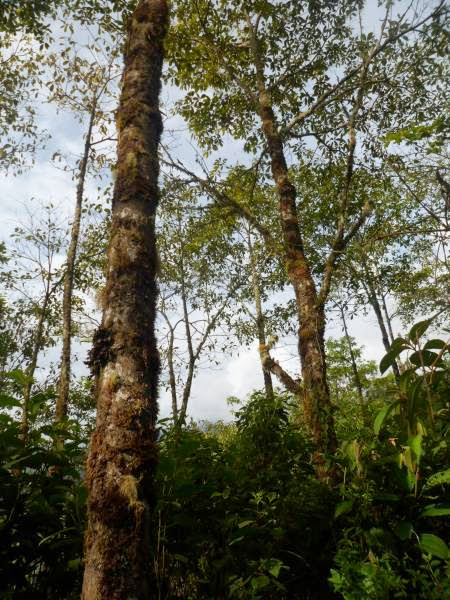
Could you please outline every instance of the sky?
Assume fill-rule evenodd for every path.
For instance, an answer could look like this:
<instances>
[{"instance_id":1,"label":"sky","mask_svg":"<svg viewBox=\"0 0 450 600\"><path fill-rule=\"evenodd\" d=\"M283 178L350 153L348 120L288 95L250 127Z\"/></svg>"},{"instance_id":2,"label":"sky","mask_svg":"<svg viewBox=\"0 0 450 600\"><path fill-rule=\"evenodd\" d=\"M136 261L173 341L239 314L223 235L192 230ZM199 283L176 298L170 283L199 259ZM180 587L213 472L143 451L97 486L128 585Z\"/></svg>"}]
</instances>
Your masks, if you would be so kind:
<instances>
[{"instance_id":1,"label":"sky","mask_svg":"<svg viewBox=\"0 0 450 600\"><path fill-rule=\"evenodd\" d=\"M8 243L10 232L24 220L24 205L39 212L39 206L51 202L57 207L58 218L69 223L75 199L75 185L70 172L63 172L51 158L55 151L60 151L73 164L82 151L85 123L81 124L66 111L59 111L41 99L37 106L37 120L41 130L45 130L52 136L45 145L39 149L33 166L17 177L0 173L2 196L0 207L0 239ZM195 420L230 419L231 411L226 401L227 397L234 396L242 399L253 390L263 386L257 343L248 348L242 348L231 357L227 358L219 369L199 369L194 383L188 413ZM364 358L378 361L385 354L374 314L368 308L368 314L359 316L348 322L350 333L359 345L364 345ZM175 115L165 121L166 132L173 132L165 140L188 165L195 169L195 152L186 133L186 127L181 118ZM286 340L274 349L274 355L293 375L298 376L299 364L293 340ZM376 28L381 16L375 0L369 0L364 17L364 24L367 29ZM74 370L78 374L86 373L83 361L89 347L88 343L76 343L74 350L78 357ZM50 363L56 363L59 358L59 346L46 352L40 361L41 374L47 370ZM220 154L229 157L239 157L240 145L227 138ZM160 390L160 417L167 417L170 411L170 398L165 389ZM179 92L171 86L162 90L162 103L164 107L172 105ZM328 337L342 337L341 324L329 317L326 333ZM87 185L86 196L95 200L97 183L90 178ZM400 332L400 324L394 320L395 333ZM86 34L79 32L80 38Z\"/></svg>"}]
</instances>

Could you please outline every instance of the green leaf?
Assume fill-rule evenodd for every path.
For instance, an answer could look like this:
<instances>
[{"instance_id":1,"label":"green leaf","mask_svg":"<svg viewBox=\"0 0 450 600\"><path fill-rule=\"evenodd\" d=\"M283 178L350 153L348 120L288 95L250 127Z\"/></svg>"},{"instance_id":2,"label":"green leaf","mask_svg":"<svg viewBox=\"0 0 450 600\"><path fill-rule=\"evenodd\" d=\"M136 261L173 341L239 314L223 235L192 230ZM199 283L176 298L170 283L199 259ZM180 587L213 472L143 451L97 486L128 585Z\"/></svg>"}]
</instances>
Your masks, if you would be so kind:
<instances>
[{"instance_id":1,"label":"green leaf","mask_svg":"<svg viewBox=\"0 0 450 600\"><path fill-rule=\"evenodd\" d=\"M438 349L440 350L446 347L447 345L443 340L439 339L432 339L428 341L424 344L423 350Z\"/></svg>"},{"instance_id":2,"label":"green leaf","mask_svg":"<svg viewBox=\"0 0 450 600\"><path fill-rule=\"evenodd\" d=\"M242 522L238 524L238 528L241 529L250 525L254 524L254 521L252 520L245 520L247 521L242 521Z\"/></svg>"},{"instance_id":3,"label":"green leaf","mask_svg":"<svg viewBox=\"0 0 450 600\"><path fill-rule=\"evenodd\" d=\"M423 552L427 553L442 559L445 560L447 559L449 554L449 550L447 545L444 540L437 536L433 534L424 533L419 536L419 545Z\"/></svg>"},{"instance_id":4,"label":"green leaf","mask_svg":"<svg viewBox=\"0 0 450 600\"><path fill-rule=\"evenodd\" d=\"M233 539L229 544L229 546L231 546L237 543L238 543L244 539L244 536L240 536L238 537Z\"/></svg>"},{"instance_id":5,"label":"green leaf","mask_svg":"<svg viewBox=\"0 0 450 600\"><path fill-rule=\"evenodd\" d=\"M450 483L450 469L436 473L429 477L424 486L424 489L428 489L435 486Z\"/></svg>"},{"instance_id":6,"label":"green leaf","mask_svg":"<svg viewBox=\"0 0 450 600\"><path fill-rule=\"evenodd\" d=\"M266 587L270 584L270 579L265 575L261 575L251 579L251 585L254 591L259 590L260 590Z\"/></svg>"},{"instance_id":7,"label":"green leaf","mask_svg":"<svg viewBox=\"0 0 450 600\"><path fill-rule=\"evenodd\" d=\"M417 461L419 461L422 454L422 441L423 437L422 433L412 437L408 439L408 443L410 447L413 451L415 455Z\"/></svg>"},{"instance_id":8,"label":"green leaf","mask_svg":"<svg viewBox=\"0 0 450 600\"><path fill-rule=\"evenodd\" d=\"M423 350L412 353L408 360L413 364L417 366L431 366L435 362L438 357L437 353L426 350Z\"/></svg>"},{"instance_id":9,"label":"green leaf","mask_svg":"<svg viewBox=\"0 0 450 600\"><path fill-rule=\"evenodd\" d=\"M70 560L67 562L67 566L68 570L77 570L82 565L82 561L81 558L77 558L75 559Z\"/></svg>"},{"instance_id":10,"label":"green leaf","mask_svg":"<svg viewBox=\"0 0 450 600\"><path fill-rule=\"evenodd\" d=\"M353 498L352 500L345 500L337 504L336 508L335 509L334 517L336 518L351 511L352 508L354 503L354 502Z\"/></svg>"},{"instance_id":11,"label":"green leaf","mask_svg":"<svg viewBox=\"0 0 450 600\"><path fill-rule=\"evenodd\" d=\"M421 514L421 517L437 517L450 515L450 505L448 504L442 505L438 505L432 504L425 507Z\"/></svg>"},{"instance_id":12,"label":"green leaf","mask_svg":"<svg viewBox=\"0 0 450 600\"><path fill-rule=\"evenodd\" d=\"M5 374L5 377L14 381L18 384L22 386L32 382L33 380L34 379L26 375L23 371L19 370L14 370Z\"/></svg>"},{"instance_id":13,"label":"green leaf","mask_svg":"<svg viewBox=\"0 0 450 600\"><path fill-rule=\"evenodd\" d=\"M174 554L173 557L178 561L186 564L187 563L189 562L187 557L184 556L179 554Z\"/></svg>"},{"instance_id":14,"label":"green leaf","mask_svg":"<svg viewBox=\"0 0 450 600\"><path fill-rule=\"evenodd\" d=\"M0 394L0 407L10 409L15 407L19 407L22 405L19 401L8 395L2 394Z\"/></svg>"},{"instance_id":15,"label":"green leaf","mask_svg":"<svg viewBox=\"0 0 450 600\"><path fill-rule=\"evenodd\" d=\"M391 412L399 405L400 401L395 401L390 404L379 411L375 419L373 428L376 435L378 435L384 422Z\"/></svg>"},{"instance_id":16,"label":"green leaf","mask_svg":"<svg viewBox=\"0 0 450 600\"><path fill-rule=\"evenodd\" d=\"M273 577L278 578L282 567L283 565L282 561L274 559L270 561L270 565L268 569L269 572Z\"/></svg>"},{"instance_id":17,"label":"green leaf","mask_svg":"<svg viewBox=\"0 0 450 600\"><path fill-rule=\"evenodd\" d=\"M378 435L380 431L381 427L383 423L386 418L389 408L389 406L386 406L378 412L374 421L374 425L373 428L376 435Z\"/></svg>"},{"instance_id":18,"label":"green leaf","mask_svg":"<svg viewBox=\"0 0 450 600\"><path fill-rule=\"evenodd\" d=\"M412 327L409 333L409 339L415 343L425 332L434 320L432 317L428 319L424 320L417 323Z\"/></svg>"},{"instance_id":19,"label":"green leaf","mask_svg":"<svg viewBox=\"0 0 450 600\"><path fill-rule=\"evenodd\" d=\"M394 528L394 532L397 536L400 539L404 541L410 538L413 530L413 527L411 523L407 521L399 521Z\"/></svg>"},{"instance_id":20,"label":"green leaf","mask_svg":"<svg viewBox=\"0 0 450 600\"><path fill-rule=\"evenodd\" d=\"M394 364L395 360L402 350L407 348L406 346L402 346L400 349L396 348L390 351L381 359L379 367L381 375L390 367Z\"/></svg>"}]
</instances>

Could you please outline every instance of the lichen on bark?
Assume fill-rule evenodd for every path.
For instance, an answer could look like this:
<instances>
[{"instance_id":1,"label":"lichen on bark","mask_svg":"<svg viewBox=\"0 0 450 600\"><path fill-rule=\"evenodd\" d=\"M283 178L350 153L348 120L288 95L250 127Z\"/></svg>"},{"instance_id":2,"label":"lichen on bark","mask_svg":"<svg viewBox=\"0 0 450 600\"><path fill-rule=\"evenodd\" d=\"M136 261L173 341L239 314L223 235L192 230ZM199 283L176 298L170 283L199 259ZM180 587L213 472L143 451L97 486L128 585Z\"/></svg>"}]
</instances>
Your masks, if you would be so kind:
<instances>
[{"instance_id":1,"label":"lichen on bark","mask_svg":"<svg viewBox=\"0 0 450 600\"><path fill-rule=\"evenodd\" d=\"M168 13L166 0L141 0L130 19L120 103L117 113L118 135L118 155L112 211L111 234L108 254L107 281L104 294L102 323L95 337L90 357L91 368L96 379L97 419L89 450L86 471L86 481L89 491L84 577L82 599L87 600L135 598L141 600L152 597L149 528L150 509L154 501L153 479L157 458L156 431L159 360L154 332L157 286L156 282L157 262L154 223L158 199L158 146L162 129L159 100L164 38L167 29Z\"/></svg>"}]
</instances>

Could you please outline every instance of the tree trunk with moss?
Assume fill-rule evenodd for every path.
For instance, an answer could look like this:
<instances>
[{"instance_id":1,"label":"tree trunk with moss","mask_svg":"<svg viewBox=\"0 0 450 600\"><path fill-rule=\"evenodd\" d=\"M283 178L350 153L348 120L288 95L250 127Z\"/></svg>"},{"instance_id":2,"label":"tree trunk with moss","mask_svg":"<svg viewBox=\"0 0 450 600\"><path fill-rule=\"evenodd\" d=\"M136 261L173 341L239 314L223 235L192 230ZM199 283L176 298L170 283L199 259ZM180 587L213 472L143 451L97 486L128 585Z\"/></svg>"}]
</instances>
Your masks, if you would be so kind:
<instances>
[{"instance_id":1,"label":"tree trunk with moss","mask_svg":"<svg viewBox=\"0 0 450 600\"><path fill-rule=\"evenodd\" d=\"M127 599L146 600L152 597L149 527L150 510L154 500L153 480L157 460L156 431L159 359L154 332L157 292L156 278L157 262L154 221L158 200L158 146L162 129L159 100L164 38L167 29L168 11L165 0L141 0L130 18L120 105L117 114L118 140L118 159L112 211L111 235L108 253L107 280L101 326L95 335L89 363L96 378L97 408L97 424L90 443L86 471L86 482L89 490L85 569L82 600L123 600Z\"/></svg>"},{"instance_id":2,"label":"tree trunk with moss","mask_svg":"<svg viewBox=\"0 0 450 600\"><path fill-rule=\"evenodd\" d=\"M279 205L279 213L284 245L286 272L294 290L299 324L298 339L303 381L305 418L316 446L314 458L317 472L320 478L327 478L329 474L324 456L336 452L337 442L327 379L324 342L325 324L324 301L319 298L316 287L305 252L296 204L296 190L290 178L285 156L283 140L272 105L271 95L265 84L264 66L261 61L256 29L248 18L250 50L253 56L258 88L256 100L258 113L270 160L272 176L277 190Z\"/></svg>"},{"instance_id":3,"label":"tree trunk with moss","mask_svg":"<svg viewBox=\"0 0 450 600\"><path fill-rule=\"evenodd\" d=\"M259 111L271 161L272 175L277 188L279 200L279 211L285 249L286 271L294 290L299 322L298 338L304 388L304 405L306 419L317 449L315 460L319 471L323 471L323 454L333 454L337 447L337 442L326 374L326 368L324 342L325 323L324 306L319 301L315 285L304 250L296 206L296 189L290 180L282 143L269 97L265 90L261 90L259 97Z\"/></svg>"}]
</instances>

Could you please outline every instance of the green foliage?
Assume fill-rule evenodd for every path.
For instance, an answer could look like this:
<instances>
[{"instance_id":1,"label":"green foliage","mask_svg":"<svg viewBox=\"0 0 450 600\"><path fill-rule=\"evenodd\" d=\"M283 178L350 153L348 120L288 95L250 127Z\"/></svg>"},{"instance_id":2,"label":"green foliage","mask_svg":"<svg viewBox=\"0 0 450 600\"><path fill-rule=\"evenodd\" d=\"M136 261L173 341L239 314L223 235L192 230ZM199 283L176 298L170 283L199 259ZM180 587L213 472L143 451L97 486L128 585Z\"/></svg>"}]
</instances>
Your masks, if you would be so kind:
<instances>
[{"instance_id":1,"label":"green foliage","mask_svg":"<svg viewBox=\"0 0 450 600\"><path fill-rule=\"evenodd\" d=\"M370 389L369 401L382 408L383 418L375 417L375 431L362 426L357 439L351 439L344 427L351 413L360 424L362 407L352 392L348 364L337 351L332 362L332 380L347 382L347 399L335 414L342 446L336 460L344 475L336 490L318 482L311 464L312 444L300 429L288 395L277 394L270 401L263 392L254 392L244 405L236 407L234 422L172 427L172 420L161 421L160 460L155 481L160 496L152 518L153 568L159 598L208 599L212 598L255 599L333 598L379 600L394 598L439 600L449 594L447 575L450 502L448 495L448 371L445 361L427 366L411 363L402 372L410 374L395 385L392 378L376 380L369 364L366 392ZM57 428L48 424L47 409L54 396L41 392L33 396L30 409L31 427L27 444L23 442L18 421L13 416L21 404L20 389L27 377L18 370L8 375L17 392L2 391L0 422L0 516L3 542L0 547L2 598L72 599L78 597L82 572L82 547L86 493L82 483L82 464L90 422L85 416L90 409L88 382L73 387L73 412L83 429L70 420ZM435 337L422 341L428 327L422 321L404 339L411 354L429 348L445 353L447 345ZM63 432L65 447L56 451L54 441ZM415 388L417 402L408 408L409 393ZM344 346L334 341L334 349L344 351ZM438 386L432 380L440 373Z\"/></svg>"},{"instance_id":2,"label":"green foliage","mask_svg":"<svg viewBox=\"0 0 450 600\"><path fill-rule=\"evenodd\" d=\"M219 436L195 427L184 430L167 430L162 437L160 463L157 482L161 493L156 519L158 546L155 560L161 598L289 598L318 593L325 599L330 595L324 585L332 554L332 540L329 536L328 524L332 516L333 496L328 488L314 480L310 463L310 445L289 417L286 398L278 397L269 402L263 393L253 393L247 404L236 412L236 423L229 426L231 434L223 436L223 427Z\"/></svg>"},{"instance_id":3,"label":"green foliage","mask_svg":"<svg viewBox=\"0 0 450 600\"><path fill-rule=\"evenodd\" d=\"M21 437L20 424L15 421L9 411L0 413L0 528L1 532L0 555L0 596L6 599L78 598L82 565L81 561L85 511L86 491L81 482L82 460L84 452L84 443L74 423L68 423L63 427L44 425L34 427L25 444ZM1 398L3 407L11 408L17 405L17 400L4 394ZM56 450L54 444L57 435L61 435L61 428L65 441L64 451ZM34 396L33 407L42 406L43 398Z\"/></svg>"},{"instance_id":4,"label":"green foliage","mask_svg":"<svg viewBox=\"0 0 450 600\"><path fill-rule=\"evenodd\" d=\"M345 524L335 559L336 567L332 570L330 580L335 590L346 599L422 598L435 599L446 597L450 592L448 580L448 540L450 531L448 493L449 472L446 468L448 461L450 374L445 356L448 352L448 344L439 339L421 340L433 322L431 318L413 325L407 337L395 340L390 351L381 362L380 369L384 370L391 364L393 359L408 351L410 359L405 365L397 385L391 387L390 398L374 419L375 437L359 446L359 469L346 462L350 474L341 488L342 499L334 515ZM427 353L431 347L436 350L430 358Z\"/></svg>"}]
</instances>

